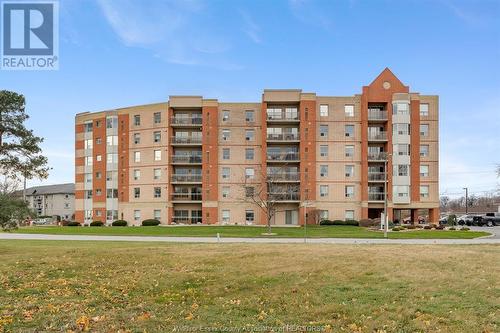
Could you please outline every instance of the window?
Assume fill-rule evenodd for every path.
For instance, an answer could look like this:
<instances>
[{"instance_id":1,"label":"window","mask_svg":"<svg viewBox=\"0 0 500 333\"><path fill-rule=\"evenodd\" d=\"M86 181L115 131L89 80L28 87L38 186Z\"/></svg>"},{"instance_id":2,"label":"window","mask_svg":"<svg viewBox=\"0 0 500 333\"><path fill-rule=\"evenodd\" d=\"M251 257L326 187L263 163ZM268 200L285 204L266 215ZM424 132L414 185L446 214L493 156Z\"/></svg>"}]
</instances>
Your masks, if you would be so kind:
<instances>
[{"instance_id":1,"label":"window","mask_svg":"<svg viewBox=\"0 0 500 333\"><path fill-rule=\"evenodd\" d=\"M393 134L396 135L409 135L410 133L410 124L396 123L397 124L393 124Z\"/></svg>"},{"instance_id":2,"label":"window","mask_svg":"<svg viewBox=\"0 0 500 333\"><path fill-rule=\"evenodd\" d=\"M322 220L328 220L329 218L329 211L327 210L320 210L319 213L319 219Z\"/></svg>"},{"instance_id":3,"label":"window","mask_svg":"<svg viewBox=\"0 0 500 333\"><path fill-rule=\"evenodd\" d=\"M393 186L393 190L394 196L401 197L399 198L404 198L409 196L409 186Z\"/></svg>"},{"instance_id":4,"label":"window","mask_svg":"<svg viewBox=\"0 0 500 333\"><path fill-rule=\"evenodd\" d=\"M254 139L254 130L246 130L245 133L245 140L248 141L253 141Z\"/></svg>"},{"instance_id":5,"label":"window","mask_svg":"<svg viewBox=\"0 0 500 333\"><path fill-rule=\"evenodd\" d=\"M98 196L102 195L102 190L100 189L96 189L96 196Z\"/></svg>"},{"instance_id":6,"label":"window","mask_svg":"<svg viewBox=\"0 0 500 333\"><path fill-rule=\"evenodd\" d=\"M327 105L320 105L320 116L323 117L328 117L329 110L329 106Z\"/></svg>"},{"instance_id":7,"label":"window","mask_svg":"<svg viewBox=\"0 0 500 333\"><path fill-rule=\"evenodd\" d=\"M328 135L328 125L320 125L320 137L327 137Z\"/></svg>"},{"instance_id":8,"label":"window","mask_svg":"<svg viewBox=\"0 0 500 333\"><path fill-rule=\"evenodd\" d=\"M98 162L102 161L102 156L100 155L96 155L96 161Z\"/></svg>"},{"instance_id":9,"label":"window","mask_svg":"<svg viewBox=\"0 0 500 333\"><path fill-rule=\"evenodd\" d=\"M245 118L246 122L254 122L254 111L250 110L246 110L248 111L245 111Z\"/></svg>"},{"instance_id":10,"label":"window","mask_svg":"<svg viewBox=\"0 0 500 333\"><path fill-rule=\"evenodd\" d=\"M161 220L161 210L159 210L155 209L154 212L153 217L154 215L154 219L159 220Z\"/></svg>"},{"instance_id":11,"label":"window","mask_svg":"<svg viewBox=\"0 0 500 333\"><path fill-rule=\"evenodd\" d=\"M85 219L87 220L92 219L93 214L92 210L85 210Z\"/></svg>"},{"instance_id":12,"label":"window","mask_svg":"<svg viewBox=\"0 0 500 333\"><path fill-rule=\"evenodd\" d=\"M117 146L118 144L118 136L116 135L111 135L106 137L107 146Z\"/></svg>"},{"instance_id":13,"label":"window","mask_svg":"<svg viewBox=\"0 0 500 333\"><path fill-rule=\"evenodd\" d=\"M100 128L101 126L101 121L97 120L95 122L96 128Z\"/></svg>"},{"instance_id":14,"label":"window","mask_svg":"<svg viewBox=\"0 0 500 333\"><path fill-rule=\"evenodd\" d=\"M84 140L84 149L92 149L93 147L93 140L91 139L86 139L88 140Z\"/></svg>"},{"instance_id":15,"label":"window","mask_svg":"<svg viewBox=\"0 0 500 333\"><path fill-rule=\"evenodd\" d=\"M222 132L222 138L224 141L228 141L230 138L230 130L226 129L223 129Z\"/></svg>"},{"instance_id":16,"label":"window","mask_svg":"<svg viewBox=\"0 0 500 333\"><path fill-rule=\"evenodd\" d=\"M93 191L91 190L85 190L85 199L92 199L92 197Z\"/></svg>"},{"instance_id":17,"label":"window","mask_svg":"<svg viewBox=\"0 0 500 333\"><path fill-rule=\"evenodd\" d=\"M114 198L118 198L118 189L107 189L106 196L109 199Z\"/></svg>"},{"instance_id":18,"label":"window","mask_svg":"<svg viewBox=\"0 0 500 333\"><path fill-rule=\"evenodd\" d=\"M141 174L140 170L137 170L137 169L133 171L133 176L134 180L139 180L140 178L140 174Z\"/></svg>"},{"instance_id":19,"label":"window","mask_svg":"<svg viewBox=\"0 0 500 333\"><path fill-rule=\"evenodd\" d=\"M350 185L346 185L348 186L345 186L345 197L348 198L353 198L354 196L354 186Z\"/></svg>"},{"instance_id":20,"label":"window","mask_svg":"<svg viewBox=\"0 0 500 333\"><path fill-rule=\"evenodd\" d=\"M134 115L134 125L136 126L140 126L141 121L140 120L140 115Z\"/></svg>"},{"instance_id":21,"label":"window","mask_svg":"<svg viewBox=\"0 0 500 333\"><path fill-rule=\"evenodd\" d=\"M406 144L395 144L394 146L393 144L393 149L394 153L400 156L409 156L410 154L410 145Z\"/></svg>"},{"instance_id":22,"label":"window","mask_svg":"<svg viewBox=\"0 0 500 333\"><path fill-rule=\"evenodd\" d=\"M230 211L228 210L222 210L222 221L225 225L226 224L230 222Z\"/></svg>"},{"instance_id":23,"label":"window","mask_svg":"<svg viewBox=\"0 0 500 333\"><path fill-rule=\"evenodd\" d=\"M429 196L429 186L427 185L424 185L420 186L420 197L423 198L428 198Z\"/></svg>"},{"instance_id":24,"label":"window","mask_svg":"<svg viewBox=\"0 0 500 333\"><path fill-rule=\"evenodd\" d=\"M421 103L420 106L420 116L428 116L429 114L429 104L425 103Z\"/></svg>"},{"instance_id":25,"label":"window","mask_svg":"<svg viewBox=\"0 0 500 333\"><path fill-rule=\"evenodd\" d=\"M393 166L393 175L396 176L408 176L409 174L409 166L406 164L399 164Z\"/></svg>"},{"instance_id":26,"label":"window","mask_svg":"<svg viewBox=\"0 0 500 333\"><path fill-rule=\"evenodd\" d=\"M96 144L101 144L102 142L101 138L99 137L97 138L96 139Z\"/></svg>"},{"instance_id":27,"label":"window","mask_svg":"<svg viewBox=\"0 0 500 333\"><path fill-rule=\"evenodd\" d=\"M285 118L288 119L294 120L298 119L298 113L297 108L289 107L287 108L285 108Z\"/></svg>"},{"instance_id":28,"label":"window","mask_svg":"<svg viewBox=\"0 0 500 333\"><path fill-rule=\"evenodd\" d=\"M225 186L223 187L222 188L222 197L224 198L228 198L230 194L230 187Z\"/></svg>"},{"instance_id":29,"label":"window","mask_svg":"<svg viewBox=\"0 0 500 333\"><path fill-rule=\"evenodd\" d=\"M396 115L409 115L409 107L408 103L394 103L393 106L393 114Z\"/></svg>"},{"instance_id":30,"label":"window","mask_svg":"<svg viewBox=\"0 0 500 333\"><path fill-rule=\"evenodd\" d=\"M118 122L118 117L116 116L112 116L114 117L107 117L106 120L106 128L110 129L117 128Z\"/></svg>"},{"instance_id":31,"label":"window","mask_svg":"<svg viewBox=\"0 0 500 333\"><path fill-rule=\"evenodd\" d=\"M140 188L136 187L135 189L134 187L134 198L140 198Z\"/></svg>"},{"instance_id":32,"label":"window","mask_svg":"<svg viewBox=\"0 0 500 333\"><path fill-rule=\"evenodd\" d=\"M328 165L320 165L320 176L323 177L327 177L328 175Z\"/></svg>"},{"instance_id":33,"label":"window","mask_svg":"<svg viewBox=\"0 0 500 333\"><path fill-rule=\"evenodd\" d=\"M101 179L102 175L102 173L100 172L96 172L95 177L97 179Z\"/></svg>"},{"instance_id":34,"label":"window","mask_svg":"<svg viewBox=\"0 0 500 333\"><path fill-rule=\"evenodd\" d=\"M230 177L230 168L226 167L223 167L222 170L222 178L225 179L229 179Z\"/></svg>"},{"instance_id":35,"label":"window","mask_svg":"<svg viewBox=\"0 0 500 333\"><path fill-rule=\"evenodd\" d=\"M353 177L354 175L354 165L345 165L345 177Z\"/></svg>"},{"instance_id":36,"label":"window","mask_svg":"<svg viewBox=\"0 0 500 333\"><path fill-rule=\"evenodd\" d=\"M135 221L139 221L141 218L141 211L139 210L134 210L134 219Z\"/></svg>"},{"instance_id":37,"label":"window","mask_svg":"<svg viewBox=\"0 0 500 333\"><path fill-rule=\"evenodd\" d=\"M246 198L250 198L254 197L255 192L255 188L251 186L247 186L249 187L245 187L245 196Z\"/></svg>"},{"instance_id":38,"label":"window","mask_svg":"<svg viewBox=\"0 0 500 333\"><path fill-rule=\"evenodd\" d=\"M97 217L101 217L102 216L102 212L100 210L96 210L95 212L95 216Z\"/></svg>"},{"instance_id":39,"label":"window","mask_svg":"<svg viewBox=\"0 0 500 333\"><path fill-rule=\"evenodd\" d=\"M225 109L222 113L223 117L222 115L222 121L224 121L224 122L229 120L230 116L230 112L226 110Z\"/></svg>"},{"instance_id":40,"label":"window","mask_svg":"<svg viewBox=\"0 0 500 333\"><path fill-rule=\"evenodd\" d=\"M89 183L93 182L92 181L92 174L90 173L85 173L84 176L84 182Z\"/></svg>"},{"instance_id":41,"label":"window","mask_svg":"<svg viewBox=\"0 0 500 333\"><path fill-rule=\"evenodd\" d=\"M161 161L162 156L161 158L162 153L161 155L161 150L154 150L154 161Z\"/></svg>"},{"instance_id":42,"label":"window","mask_svg":"<svg viewBox=\"0 0 500 333\"><path fill-rule=\"evenodd\" d=\"M157 124L161 123L161 112L155 112L154 115L154 123Z\"/></svg>"},{"instance_id":43,"label":"window","mask_svg":"<svg viewBox=\"0 0 500 333\"><path fill-rule=\"evenodd\" d=\"M354 105L345 105L344 108L345 113L345 117L354 117Z\"/></svg>"},{"instance_id":44,"label":"window","mask_svg":"<svg viewBox=\"0 0 500 333\"><path fill-rule=\"evenodd\" d=\"M154 143L158 143L161 142L161 132L159 131L155 131L153 134L153 139Z\"/></svg>"},{"instance_id":45,"label":"window","mask_svg":"<svg viewBox=\"0 0 500 333\"><path fill-rule=\"evenodd\" d=\"M134 152L134 162L140 162L141 158L141 153L139 152Z\"/></svg>"},{"instance_id":46,"label":"window","mask_svg":"<svg viewBox=\"0 0 500 333\"><path fill-rule=\"evenodd\" d=\"M155 168L154 171L154 179L157 180L161 178L161 169L159 168Z\"/></svg>"},{"instance_id":47,"label":"window","mask_svg":"<svg viewBox=\"0 0 500 333\"><path fill-rule=\"evenodd\" d=\"M140 142L140 133L134 133L133 137L134 139L134 144L139 144Z\"/></svg>"},{"instance_id":48,"label":"window","mask_svg":"<svg viewBox=\"0 0 500 333\"><path fill-rule=\"evenodd\" d=\"M107 171L106 174L106 181L112 181L117 179L117 171Z\"/></svg>"},{"instance_id":49,"label":"window","mask_svg":"<svg viewBox=\"0 0 500 333\"><path fill-rule=\"evenodd\" d=\"M229 160L230 158L230 149L228 148L223 148L222 151L222 156L224 160Z\"/></svg>"},{"instance_id":50,"label":"window","mask_svg":"<svg viewBox=\"0 0 500 333\"><path fill-rule=\"evenodd\" d=\"M245 159L248 160L253 160L254 158L254 149L252 148L246 148L245 151Z\"/></svg>"},{"instance_id":51,"label":"window","mask_svg":"<svg viewBox=\"0 0 500 333\"><path fill-rule=\"evenodd\" d=\"M245 171L245 178L248 179L254 179L255 174L255 170L252 168L246 168Z\"/></svg>"},{"instance_id":52,"label":"window","mask_svg":"<svg viewBox=\"0 0 500 333\"><path fill-rule=\"evenodd\" d=\"M346 145L345 148L345 157L353 157L354 155L354 146L352 145Z\"/></svg>"},{"instance_id":53,"label":"window","mask_svg":"<svg viewBox=\"0 0 500 333\"><path fill-rule=\"evenodd\" d=\"M421 124L420 127L420 136L427 137L429 134L429 125L427 124Z\"/></svg>"},{"instance_id":54,"label":"window","mask_svg":"<svg viewBox=\"0 0 500 333\"><path fill-rule=\"evenodd\" d=\"M328 146L326 145L320 145L320 156L323 157L328 157Z\"/></svg>"},{"instance_id":55,"label":"window","mask_svg":"<svg viewBox=\"0 0 500 333\"><path fill-rule=\"evenodd\" d=\"M116 153L108 153L107 156L107 163L110 164L118 163L118 154Z\"/></svg>"},{"instance_id":56,"label":"window","mask_svg":"<svg viewBox=\"0 0 500 333\"><path fill-rule=\"evenodd\" d=\"M420 176L423 177L428 177L429 175L429 165L420 165Z\"/></svg>"},{"instance_id":57,"label":"window","mask_svg":"<svg viewBox=\"0 0 500 333\"><path fill-rule=\"evenodd\" d=\"M328 196L328 185L320 185L320 195L321 197L325 197Z\"/></svg>"},{"instance_id":58,"label":"window","mask_svg":"<svg viewBox=\"0 0 500 333\"><path fill-rule=\"evenodd\" d=\"M354 220L354 210L346 210L345 213L345 220Z\"/></svg>"},{"instance_id":59,"label":"window","mask_svg":"<svg viewBox=\"0 0 500 333\"><path fill-rule=\"evenodd\" d=\"M354 137L354 125L345 125L345 137Z\"/></svg>"},{"instance_id":60,"label":"window","mask_svg":"<svg viewBox=\"0 0 500 333\"><path fill-rule=\"evenodd\" d=\"M84 132L92 132L93 128L93 125L91 121L89 122L84 123Z\"/></svg>"},{"instance_id":61,"label":"window","mask_svg":"<svg viewBox=\"0 0 500 333\"><path fill-rule=\"evenodd\" d=\"M255 214L253 210L245 210L245 220L247 224L253 224L253 223L255 219Z\"/></svg>"},{"instance_id":62,"label":"window","mask_svg":"<svg viewBox=\"0 0 500 333\"><path fill-rule=\"evenodd\" d=\"M154 187L154 198L161 198L161 187Z\"/></svg>"},{"instance_id":63,"label":"window","mask_svg":"<svg viewBox=\"0 0 500 333\"><path fill-rule=\"evenodd\" d=\"M421 145L420 148L420 156L423 157L428 157L429 155L429 145Z\"/></svg>"}]
</instances>

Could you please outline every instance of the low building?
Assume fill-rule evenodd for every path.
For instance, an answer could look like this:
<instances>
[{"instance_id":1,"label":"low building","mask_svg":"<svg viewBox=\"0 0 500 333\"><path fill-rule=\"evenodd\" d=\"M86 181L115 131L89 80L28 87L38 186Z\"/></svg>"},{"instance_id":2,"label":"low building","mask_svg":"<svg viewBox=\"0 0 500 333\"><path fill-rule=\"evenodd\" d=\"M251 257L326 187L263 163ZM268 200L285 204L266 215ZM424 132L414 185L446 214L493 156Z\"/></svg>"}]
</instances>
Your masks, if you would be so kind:
<instances>
[{"instance_id":1,"label":"low building","mask_svg":"<svg viewBox=\"0 0 500 333\"><path fill-rule=\"evenodd\" d=\"M72 220L74 215L75 189L75 185L71 182L66 184L61 184L41 186L32 187L26 189L26 199L28 202L30 207L36 212L38 216L58 216L63 220Z\"/></svg>"}]
</instances>

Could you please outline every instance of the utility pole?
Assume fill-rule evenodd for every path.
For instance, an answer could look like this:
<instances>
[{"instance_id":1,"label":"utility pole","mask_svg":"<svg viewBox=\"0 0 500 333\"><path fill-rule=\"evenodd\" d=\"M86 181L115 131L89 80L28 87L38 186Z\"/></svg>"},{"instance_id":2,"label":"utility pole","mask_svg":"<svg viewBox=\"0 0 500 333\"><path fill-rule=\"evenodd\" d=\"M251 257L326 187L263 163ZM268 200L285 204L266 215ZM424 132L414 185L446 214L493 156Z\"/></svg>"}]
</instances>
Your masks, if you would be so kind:
<instances>
[{"instance_id":1,"label":"utility pole","mask_svg":"<svg viewBox=\"0 0 500 333\"><path fill-rule=\"evenodd\" d=\"M466 187L462 188L465 190L465 214L468 214L468 188Z\"/></svg>"}]
</instances>

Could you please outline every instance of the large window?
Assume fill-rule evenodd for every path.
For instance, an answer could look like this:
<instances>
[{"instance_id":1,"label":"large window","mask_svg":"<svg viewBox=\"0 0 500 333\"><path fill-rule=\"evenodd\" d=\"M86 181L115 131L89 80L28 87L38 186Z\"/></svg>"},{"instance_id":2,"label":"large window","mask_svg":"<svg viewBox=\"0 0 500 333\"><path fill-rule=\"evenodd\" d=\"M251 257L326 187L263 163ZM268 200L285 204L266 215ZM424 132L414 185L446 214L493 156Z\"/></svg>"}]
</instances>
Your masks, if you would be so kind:
<instances>
[{"instance_id":1,"label":"large window","mask_svg":"<svg viewBox=\"0 0 500 333\"><path fill-rule=\"evenodd\" d=\"M252 148L246 148L245 151L245 159L248 160L253 160L254 158L254 149Z\"/></svg>"},{"instance_id":2,"label":"large window","mask_svg":"<svg viewBox=\"0 0 500 333\"><path fill-rule=\"evenodd\" d=\"M320 125L320 136L323 137L328 137L328 125Z\"/></svg>"},{"instance_id":3,"label":"large window","mask_svg":"<svg viewBox=\"0 0 500 333\"><path fill-rule=\"evenodd\" d=\"M140 126L141 122L140 115L134 115L134 125L136 126Z\"/></svg>"},{"instance_id":4,"label":"large window","mask_svg":"<svg viewBox=\"0 0 500 333\"><path fill-rule=\"evenodd\" d=\"M229 160L230 158L230 148L223 148L222 151L222 156L223 160Z\"/></svg>"},{"instance_id":5,"label":"large window","mask_svg":"<svg viewBox=\"0 0 500 333\"><path fill-rule=\"evenodd\" d=\"M134 143L134 144L138 144L140 143L140 139L141 139L140 133L134 133L133 137Z\"/></svg>"},{"instance_id":6,"label":"large window","mask_svg":"<svg viewBox=\"0 0 500 333\"><path fill-rule=\"evenodd\" d=\"M420 165L420 176L423 177L428 177L429 175L429 165Z\"/></svg>"},{"instance_id":7,"label":"large window","mask_svg":"<svg viewBox=\"0 0 500 333\"><path fill-rule=\"evenodd\" d=\"M84 149L92 149L93 147L93 140L91 139L86 139L88 140L84 140Z\"/></svg>"},{"instance_id":8,"label":"large window","mask_svg":"<svg viewBox=\"0 0 500 333\"><path fill-rule=\"evenodd\" d=\"M320 145L320 156L323 157L328 157L328 145Z\"/></svg>"},{"instance_id":9,"label":"large window","mask_svg":"<svg viewBox=\"0 0 500 333\"><path fill-rule=\"evenodd\" d=\"M348 137L354 137L354 125L345 125L345 136Z\"/></svg>"},{"instance_id":10,"label":"large window","mask_svg":"<svg viewBox=\"0 0 500 333\"><path fill-rule=\"evenodd\" d=\"M162 157L161 150L154 150L154 161L161 161Z\"/></svg>"},{"instance_id":11,"label":"large window","mask_svg":"<svg viewBox=\"0 0 500 333\"><path fill-rule=\"evenodd\" d=\"M396 176L408 176L409 174L409 165L405 164L400 164L392 166L394 170L393 175Z\"/></svg>"},{"instance_id":12,"label":"large window","mask_svg":"<svg viewBox=\"0 0 500 333\"><path fill-rule=\"evenodd\" d=\"M161 187L154 187L154 198L161 198Z\"/></svg>"},{"instance_id":13,"label":"large window","mask_svg":"<svg viewBox=\"0 0 500 333\"><path fill-rule=\"evenodd\" d=\"M254 130L246 130L245 133L245 140L248 141L254 141L254 137L255 135Z\"/></svg>"},{"instance_id":14,"label":"large window","mask_svg":"<svg viewBox=\"0 0 500 333\"><path fill-rule=\"evenodd\" d=\"M409 104L407 103L394 103L393 106L393 114L396 115L409 115Z\"/></svg>"},{"instance_id":15,"label":"large window","mask_svg":"<svg viewBox=\"0 0 500 333\"><path fill-rule=\"evenodd\" d=\"M107 156L107 163L110 164L118 163L118 154L116 153L108 153Z\"/></svg>"},{"instance_id":16,"label":"large window","mask_svg":"<svg viewBox=\"0 0 500 333\"><path fill-rule=\"evenodd\" d=\"M354 155L354 145L346 145L345 148L345 157L353 157Z\"/></svg>"},{"instance_id":17,"label":"large window","mask_svg":"<svg viewBox=\"0 0 500 333\"><path fill-rule=\"evenodd\" d=\"M255 170L252 168L246 168L245 171L245 178L248 179L254 179L255 177Z\"/></svg>"},{"instance_id":18,"label":"large window","mask_svg":"<svg viewBox=\"0 0 500 333\"><path fill-rule=\"evenodd\" d=\"M140 162L141 160L141 153L139 152L134 152L134 162Z\"/></svg>"},{"instance_id":19,"label":"large window","mask_svg":"<svg viewBox=\"0 0 500 333\"><path fill-rule=\"evenodd\" d=\"M230 134L231 134L229 129L223 129L222 132L222 138L224 141L228 141L230 138Z\"/></svg>"},{"instance_id":20,"label":"large window","mask_svg":"<svg viewBox=\"0 0 500 333\"><path fill-rule=\"evenodd\" d=\"M327 177L328 175L328 165L320 165L320 177Z\"/></svg>"},{"instance_id":21,"label":"large window","mask_svg":"<svg viewBox=\"0 0 500 333\"><path fill-rule=\"evenodd\" d=\"M106 137L107 146L117 146L118 144L118 136L116 135L111 135Z\"/></svg>"},{"instance_id":22,"label":"large window","mask_svg":"<svg viewBox=\"0 0 500 333\"><path fill-rule=\"evenodd\" d=\"M154 180L157 180L161 178L161 169L159 168L155 168L154 171Z\"/></svg>"},{"instance_id":23,"label":"large window","mask_svg":"<svg viewBox=\"0 0 500 333\"><path fill-rule=\"evenodd\" d=\"M345 177L353 177L354 175L354 165L345 165Z\"/></svg>"},{"instance_id":24,"label":"large window","mask_svg":"<svg viewBox=\"0 0 500 333\"><path fill-rule=\"evenodd\" d=\"M401 198L405 198L409 196L409 186L393 186L393 195Z\"/></svg>"},{"instance_id":25,"label":"large window","mask_svg":"<svg viewBox=\"0 0 500 333\"><path fill-rule=\"evenodd\" d=\"M153 139L154 143L158 143L161 142L161 132L159 131L155 131L153 134Z\"/></svg>"},{"instance_id":26,"label":"large window","mask_svg":"<svg viewBox=\"0 0 500 333\"><path fill-rule=\"evenodd\" d=\"M161 123L161 112L155 112L154 115L154 123L157 124Z\"/></svg>"},{"instance_id":27,"label":"large window","mask_svg":"<svg viewBox=\"0 0 500 333\"><path fill-rule=\"evenodd\" d=\"M345 116L348 117L354 117L354 105L346 105L344 106Z\"/></svg>"},{"instance_id":28,"label":"large window","mask_svg":"<svg viewBox=\"0 0 500 333\"><path fill-rule=\"evenodd\" d=\"M252 110L248 110L246 111L245 112L245 118L246 122L252 122L256 121L254 119L254 111Z\"/></svg>"},{"instance_id":29,"label":"large window","mask_svg":"<svg viewBox=\"0 0 500 333\"><path fill-rule=\"evenodd\" d=\"M93 128L93 125L91 121L89 122L84 123L84 132L92 132Z\"/></svg>"},{"instance_id":30,"label":"large window","mask_svg":"<svg viewBox=\"0 0 500 333\"><path fill-rule=\"evenodd\" d=\"M115 128L117 128L118 122L118 117L116 116L112 116L114 117L107 117L106 120L106 128L110 129Z\"/></svg>"},{"instance_id":31,"label":"large window","mask_svg":"<svg viewBox=\"0 0 500 333\"><path fill-rule=\"evenodd\" d=\"M134 180L139 180L140 178L141 171L137 169L133 170L133 176Z\"/></svg>"},{"instance_id":32,"label":"large window","mask_svg":"<svg viewBox=\"0 0 500 333\"><path fill-rule=\"evenodd\" d=\"M228 198L230 194L230 187L226 186L222 187L222 197L224 198Z\"/></svg>"},{"instance_id":33,"label":"large window","mask_svg":"<svg viewBox=\"0 0 500 333\"><path fill-rule=\"evenodd\" d=\"M223 110L222 113L222 121L224 121L224 122L229 120L230 118L230 112L227 110Z\"/></svg>"},{"instance_id":34,"label":"large window","mask_svg":"<svg viewBox=\"0 0 500 333\"><path fill-rule=\"evenodd\" d=\"M135 221L139 221L141 218L141 211L139 210L134 210L134 219Z\"/></svg>"},{"instance_id":35,"label":"large window","mask_svg":"<svg viewBox=\"0 0 500 333\"><path fill-rule=\"evenodd\" d=\"M320 105L320 116L323 117L328 117L329 111L329 106L327 105Z\"/></svg>"},{"instance_id":36,"label":"large window","mask_svg":"<svg viewBox=\"0 0 500 333\"><path fill-rule=\"evenodd\" d=\"M230 222L230 210L222 210L222 221L225 225L226 224Z\"/></svg>"},{"instance_id":37,"label":"large window","mask_svg":"<svg viewBox=\"0 0 500 333\"><path fill-rule=\"evenodd\" d=\"M255 215L254 210L245 210L245 220L247 224L253 224L253 223L255 219Z\"/></svg>"},{"instance_id":38,"label":"large window","mask_svg":"<svg viewBox=\"0 0 500 333\"><path fill-rule=\"evenodd\" d=\"M410 154L410 145L408 144L395 144L394 143L393 148L394 153L400 156L409 156Z\"/></svg>"},{"instance_id":39,"label":"large window","mask_svg":"<svg viewBox=\"0 0 500 333\"><path fill-rule=\"evenodd\" d=\"M329 189L328 185L320 185L320 196L323 197L327 197L328 195Z\"/></svg>"},{"instance_id":40,"label":"large window","mask_svg":"<svg viewBox=\"0 0 500 333\"><path fill-rule=\"evenodd\" d=\"M420 187L420 197L423 198L428 198L429 196L429 185L423 185L421 186Z\"/></svg>"},{"instance_id":41,"label":"large window","mask_svg":"<svg viewBox=\"0 0 500 333\"><path fill-rule=\"evenodd\" d=\"M349 185L345 186L345 197L348 198L353 198L354 196L354 186L352 185Z\"/></svg>"},{"instance_id":42,"label":"large window","mask_svg":"<svg viewBox=\"0 0 500 333\"><path fill-rule=\"evenodd\" d=\"M134 198L140 198L140 192L141 192L139 187L135 187L137 188L134 188Z\"/></svg>"},{"instance_id":43,"label":"large window","mask_svg":"<svg viewBox=\"0 0 500 333\"><path fill-rule=\"evenodd\" d=\"M117 198L118 198L118 189L107 189L106 192L106 196L108 199Z\"/></svg>"},{"instance_id":44,"label":"large window","mask_svg":"<svg viewBox=\"0 0 500 333\"><path fill-rule=\"evenodd\" d=\"M229 179L230 177L230 168L228 167L223 167L222 170L221 175L222 173L222 178L225 179Z\"/></svg>"},{"instance_id":45,"label":"large window","mask_svg":"<svg viewBox=\"0 0 500 333\"><path fill-rule=\"evenodd\" d=\"M420 148L420 156L423 157L428 157L429 155L429 145L421 145Z\"/></svg>"},{"instance_id":46,"label":"large window","mask_svg":"<svg viewBox=\"0 0 500 333\"><path fill-rule=\"evenodd\" d=\"M394 124L393 125L393 134L396 135L410 135L410 124L398 123Z\"/></svg>"},{"instance_id":47,"label":"large window","mask_svg":"<svg viewBox=\"0 0 500 333\"><path fill-rule=\"evenodd\" d=\"M93 164L93 160L92 156L89 156L85 157L85 165L88 166L92 166Z\"/></svg>"},{"instance_id":48,"label":"large window","mask_svg":"<svg viewBox=\"0 0 500 333\"><path fill-rule=\"evenodd\" d=\"M420 116L428 116L429 114L429 104L425 103L421 103L420 106Z\"/></svg>"},{"instance_id":49,"label":"large window","mask_svg":"<svg viewBox=\"0 0 500 333\"><path fill-rule=\"evenodd\" d=\"M159 221L161 220L161 210L155 209L154 212L153 216L155 217L153 218Z\"/></svg>"},{"instance_id":50,"label":"large window","mask_svg":"<svg viewBox=\"0 0 500 333\"><path fill-rule=\"evenodd\" d=\"M345 220L354 220L354 210L346 210L345 213Z\"/></svg>"},{"instance_id":51,"label":"large window","mask_svg":"<svg viewBox=\"0 0 500 333\"><path fill-rule=\"evenodd\" d=\"M420 127L420 136L426 137L429 136L429 125L427 124L421 124Z\"/></svg>"}]
</instances>

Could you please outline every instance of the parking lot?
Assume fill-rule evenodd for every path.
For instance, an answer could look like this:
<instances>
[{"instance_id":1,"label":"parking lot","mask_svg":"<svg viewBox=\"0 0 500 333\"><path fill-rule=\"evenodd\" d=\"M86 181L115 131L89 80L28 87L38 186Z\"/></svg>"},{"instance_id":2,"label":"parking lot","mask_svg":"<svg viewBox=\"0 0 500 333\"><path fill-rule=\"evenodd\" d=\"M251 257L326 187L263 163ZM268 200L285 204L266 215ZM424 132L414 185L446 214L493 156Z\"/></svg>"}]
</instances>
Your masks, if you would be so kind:
<instances>
[{"instance_id":1,"label":"parking lot","mask_svg":"<svg viewBox=\"0 0 500 333\"><path fill-rule=\"evenodd\" d=\"M493 234L494 235L488 238L500 239L500 226L490 227L486 227L470 226L469 228L474 231L484 231L489 232Z\"/></svg>"}]
</instances>

